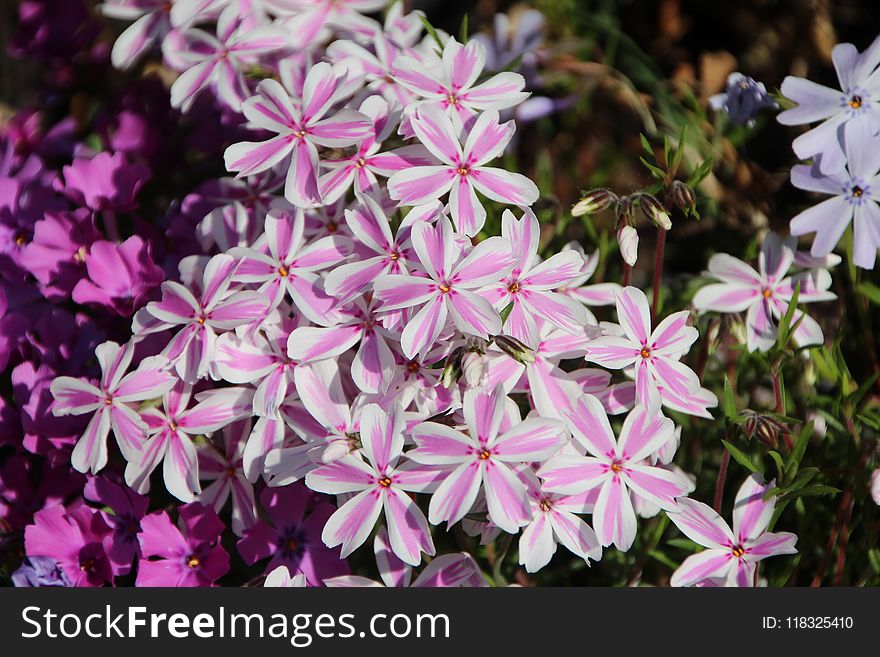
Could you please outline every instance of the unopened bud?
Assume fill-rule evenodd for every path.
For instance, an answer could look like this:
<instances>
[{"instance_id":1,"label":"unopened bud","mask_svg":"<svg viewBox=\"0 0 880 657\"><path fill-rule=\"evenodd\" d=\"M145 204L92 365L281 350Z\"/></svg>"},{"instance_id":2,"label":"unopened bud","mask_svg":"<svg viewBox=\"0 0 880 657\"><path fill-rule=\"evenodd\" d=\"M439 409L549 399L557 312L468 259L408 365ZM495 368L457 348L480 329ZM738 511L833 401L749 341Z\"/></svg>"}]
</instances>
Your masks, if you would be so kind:
<instances>
[{"instance_id":1,"label":"unopened bud","mask_svg":"<svg viewBox=\"0 0 880 657\"><path fill-rule=\"evenodd\" d=\"M637 260L639 240L638 234L635 228L629 225L622 225L618 231L617 237L621 255L625 263L630 266L634 266Z\"/></svg>"},{"instance_id":2,"label":"unopened bud","mask_svg":"<svg viewBox=\"0 0 880 657\"><path fill-rule=\"evenodd\" d=\"M321 461L326 464L332 463L344 457L350 453L350 444L347 440L339 439L330 442L321 454Z\"/></svg>"},{"instance_id":3,"label":"unopened bud","mask_svg":"<svg viewBox=\"0 0 880 657\"><path fill-rule=\"evenodd\" d=\"M511 336L503 335L494 336L494 341L500 350L518 362L529 366L535 362L535 355L533 350L521 341Z\"/></svg>"},{"instance_id":4,"label":"unopened bud","mask_svg":"<svg viewBox=\"0 0 880 657\"><path fill-rule=\"evenodd\" d=\"M606 209L613 203L617 201L617 197L614 193L607 189L595 189L585 194L572 208L571 212L573 217L578 217L589 214L594 214L602 211Z\"/></svg>"},{"instance_id":5,"label":"unopened bud","mask_svg":"<svg viewBox=\"0 0 880 657\"><path fill-rule=\"evenodd\" d=\"M694 212L696 208L696 196L694 192L688 185L681 181L674 181L672 185L670 194L672 201L676 206L687 214Z\"/></svg>"},{"instance_id":6,"label":"unopened bud","mask_svg":"<svg viewBox=\"0 0 880 657\"><path fill-rule=\"evenodd\" d=\"M451 388L456 385L462 374L462 359L464 352L464 347L458 347L448 356L440 378L440 381L444 387Z\"/></svg>"},{"instance_id":7,"label":"unopened bud","mask_svg":"<svg viewBox=\"0 0 880 657\"><path fill-rule=\"evenodd\" d=\"M488 378L488 363L484 354L474 351L468 351L462 358L461 362L462 376L467 387L471 388L484 386L487 382Z\"/></svg>"},{"instance_id":8,"label":"unopened bud","mask_svg":"<svg viewBox=\"0 0 880 657\"><path fill-rule=\"evenodd\" d=\"M665 230L671 229L672 225L669 215L657 199L650 195L641 195L640 204L645 216L659 227Z\"/></svg>"}]
</instances>

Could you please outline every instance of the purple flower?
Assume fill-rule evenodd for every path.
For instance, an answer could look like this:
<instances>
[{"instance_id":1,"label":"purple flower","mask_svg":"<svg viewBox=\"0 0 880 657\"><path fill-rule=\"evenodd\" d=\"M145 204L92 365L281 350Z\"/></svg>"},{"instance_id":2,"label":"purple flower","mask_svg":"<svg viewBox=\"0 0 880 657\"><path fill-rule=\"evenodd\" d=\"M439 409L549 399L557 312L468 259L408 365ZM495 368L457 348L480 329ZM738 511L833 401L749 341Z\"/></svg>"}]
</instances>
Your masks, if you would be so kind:
<instances>
[{"instance_id":1,"label":"purple flower","mask_svg":"<svg viewBox=\"0 0 880 657\"><path fill-rule=\"evenodd\" d=\"M79 281L73 289L72 296L76 302L84 304L97 304L107 308L122 316L130 316L148 300L155 289L164 279L164 271L153 262L150 251L150 245L138 236L132 236L120 244L106 241L94 242L85 258L88 277Z\"/></svg>"},{"instance_id":2,"label":"purple flower","mask_svg":"<svg viewBox=\"0 0 880 657\"><path fill-rule=\"evenodd\" d=\"M54 559L40 556L25 557L21 566L10 575L14 586L19 587L67 587L71 586L70 580L64 573Z\"/></svg>"},{"instance_id":3,"label":"purple flower","mask_svg":"<svg viewBox=\"0 0 880 657\"><path fill-rule=\"evenodd\" d=\"M113 529L112 543L108 552L108 556L119 574L127 574L130 570L134 560L140 553L138 537L141 530L140 521L146 513L149 501L146 497L139 495L129 488L116 483L105 477L91 477L86 485L82 496L110 510L101 512L107 525Z\"/></svg>"},{"instance_id":4,"label":"purple flower","mask_svg":"<svg viewBox=\"0 0 880 657\"><path fill-rule=\"evenodd\" d=\"M238 550L245 562L249 564L271 557L264 571L269 573L279 566L286 566L291 573L303 573L312 586L319 586L324 579L348 573L348 564L340 555L340 549L326 547L321 539L321 534L328 520L335 510L333 506L325 502L315 502L315 495L300 482L279 488L266 488L261 495L261 502L272 522L274 527L261 520L245 531L237 544Z\"/></svg>"},{"instance_id":5,"label":"purple flower","mask_svg":"<svg viewBox=\"0 0 880 657\"><path fill-rule=\"evenodd\" d=\"M786 77L781 87L782 93L799 105L779 114L776 120L785 125L797 125L821 122L819 125L796 138L792 145L797 156L802 159L819 158L819 166L823 172L842 170L846 158L837 137L839 127L857 117L864 117L875 132L880 126L880 74L876 70L880 61L880 36L863 53L859 53L853 44L845 43L836 45L832 51L832 59L840 86L839 90L823 86L806 79L790 76Z\"/></svg>"},{"instance_id":6,"label":"purple flower","mask_svg":"<svg viewBox=\"0 0 880 657\"><path fill-rule=\"evenodd\" d=\"M112 546L112 532L99 512L82 505L67 511L60 505L46 508L35 514L34 523L25 529L25 548L28 556L40 556L54 559L70 581L72 586L81 587L101 586L111 582L118 572L108 554Z\"/></svg>"},{"instance_id":7,"label":"purple flower","mask_svg":"<svg viewBox=\"0 0 880 657\"><path fill-rule=\"evenodd\" d=\"M139 536L142 558L139 563L136 586L185 587L200 587L213 586L217 580L229 571L229 555L218 543L224 527L213 508L196 503L179 506L180 529L174 525L165 511L149 514L141 520L141 532Z\"/></svg>"},{"instance_id":8,"label":"purple flower","mask_svg":"<svg viewBox=\"0 0 880 657\"><path fill-rule=\"evenodd\" d=\"M137 193L150 176L149 170L141 164L128 164L124 155L119 153L100 152L91 159L83 158L76 158L72 164L63 168L64 184L56 181L56 188L63 193L74 203L87 208L95 212L132 210L135 206L135 197Z\"/></svg>"},{"instance_id":9,"label":"purple flower","mask_svg":"<svg viewBox=\"0 0 880 657\"><path fill-rule=\"evenodd\" d=\"M816 232L810 253L817 257L825 256L833 250L849 224L853 223L853 260L860 268L873 269L880 244L880 137L876 133L880 123L875 124L865 119L848 122L843 129L842 149L846 160L836 167L819 162L811 166L799 165L792 169L791 182L797 188L834 196L802 212L791 220L791 234L797 236Z\"/></svg>"},{"instance_id":10,"label":"purple flower","mask_svg":"<svg viewBox=\"0 0 880 657\"><path fill-rule=\"evenodd\" d=\"M732 122L738 125L746 125L750 127L755 124L755 117L763 109L778 109L778 104L769 96L763 83L757 82L752 78L735 71L728 76L725 91L709 98L710 105L717 111L725 111Z\"/></svg>"}]
</instances>

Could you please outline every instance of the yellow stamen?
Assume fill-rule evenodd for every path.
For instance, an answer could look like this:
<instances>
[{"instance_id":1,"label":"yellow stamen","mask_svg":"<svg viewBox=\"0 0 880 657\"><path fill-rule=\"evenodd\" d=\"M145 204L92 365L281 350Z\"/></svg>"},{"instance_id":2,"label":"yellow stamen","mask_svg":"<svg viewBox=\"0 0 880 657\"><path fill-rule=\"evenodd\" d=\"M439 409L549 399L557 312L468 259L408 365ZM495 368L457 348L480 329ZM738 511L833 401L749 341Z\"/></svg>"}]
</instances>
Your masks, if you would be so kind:
<instances>
[{"instance_id":1,"label":"yellow stamen","mask_svg":"<svg viewBox=\"0 0 880 657\"><path fill-rule=\"evenodd\" d=\"M733 556L737 558L741 558L745 553L744 549L740 546L735 546L732 550L731 552Z\"/></svg>"},{"instance_id":2,"label":"yellow stamen","mask_svg":"<svg viewBox=\"0 0 880 657\"><path fill-rule=\"evenodd\" d=\"M491 453L487 450L485 449L480 453L478 458L481 460L487 460L491 457Z\"/></svg>"},{"instance_id":3,"label":"yellow stamen","mask_svg":"<svg viewBox=\"0 0 880 657\"><path fill-rule=\"evenodd\" d=\"M847 104L853 109L857 109L861 107L863 103L862 97L857 95L853 95Z\"/></svg>"},{"instance_id":4,"label":"yellow stamen","mask_svg":"<svg viewBox=\"0 0 880 657\"><path fill-rule=\"evenodd\" d=\"M387 476L383 478L378 480L378 484L382 487L384 488L388 488L392 485L392 480L388 477Z\"/></svg>"},{"instance_id":5,"label":"yellow stamen","mask_svg":"<svg viewBox=\"0 0 880 657\"><path fill-rule=\"evenodd\" d=\"M187 557L185 563L189 568L193 569L199 566L200 562L199 558L193 555Z\"/></svg>"},{"instance_id":6,"label":"yellow stamen","mask_svg":"<svg viewBox=\"0 0 880 657\"><path fill-rule=\"evenodd\" d=\"M651 352L649 348L645 347L641 349L640 354L643 359L647 359L651 357Z\"/></svg>"}]
</instances>

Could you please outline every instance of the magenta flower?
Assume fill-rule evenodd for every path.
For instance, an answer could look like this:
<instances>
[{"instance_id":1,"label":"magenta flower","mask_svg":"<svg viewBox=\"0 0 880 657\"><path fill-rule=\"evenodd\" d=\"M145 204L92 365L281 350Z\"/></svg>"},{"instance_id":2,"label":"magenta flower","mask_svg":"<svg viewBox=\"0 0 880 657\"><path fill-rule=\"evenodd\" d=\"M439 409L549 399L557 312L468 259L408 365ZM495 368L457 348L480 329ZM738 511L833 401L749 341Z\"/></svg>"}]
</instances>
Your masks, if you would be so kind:
<instances>
[{"instance_id":1,"label":"magenta flower","mask_svg":"<svg viewBox=\"0 0 880 657\"><path fill-rule=\"evenodd\" d=\"M135 207L135 197L137 193L150 176L149 170L141 164L128 164L124 155L119 153L100 152L91 159L77 158L70 165L63 167L64 185L56 180L56 185L72 202L96 212L129 211Z\"/></svg>"},{"instance_id":2,"label":"magenta flower","mask_svg":"<svg viewBox=\"0 0 880 657\"><path fill-rule=\"evenodd\" d=\"M135 458L130 458L125 473L126 484L141 493L148 492L150 483L149 476L159 464L164 461L163 476L166 489L178 499L184 502L191 502L200 491L198 457L191 436L210 433L236 420L250 412L252 403L252 391L237 387L213 389L197 395L198 404L187 410L192 391L192 385L179 381L162 396L162 408L150 407L141 412L140 417L147 427L148 438L141 453Z\"/></svg>"},{"instance_id":3,"label":"magenta flower","mask_svg":"<svg viewBox=\"0 0 880 657\"><path fill-rule=\"evenodd\" d=\"M770 232L764 239L758 262L759 272L741 260L726 254L716 254L709 261L708 274L720 282L707 285L698 290L693 300L694 307L701 311L732 313L746 312L747 344L749 351L766 351L776 342L777 320L786 313L796 286L800 286L798 301L806 303L835 299L836 295L830 291L831 277L826 269L820 267L788 276L789 271L795 263L796 237L784 239ZM800 310L796 310L791 323L799 322L792 335L799 345L823 344L825 335L817 322Z\"/></svg>"},{"instance_id":4,"label":"magenta flower","mask_svg":"<svg viewBox=\"0 0 880 657\"><path fill-rule=\"evenodd\" d=\"M371 40L372 51L354 41L338 39L327 46L326 53L333 62L351 67L363 74L366 89L378 94L390 105L409 106L415 98L414 94L394 77L394 66L403 52L401 41L395 38L387 32L377 31ZM393 5L389 10L389 15L397 5Z\"/></svg>"},{"instance_id":5,"label":"magenta flower","mask_svg":"<svg viewBox=\"0 0 880 657\"><path fill-rule=\"evenodd\" d=\"M199 495L199 502L210 505L219 513L231 498L231 527L234 534L240 536L257 521L257 509L252 485L247 479L243 470L243 452L250 429L250 420L243 420L226 425L222 432L222 449L213 443L198 450L198 470L200 479L213 482Z\"/></svg>"},{"instance_id":6,"label":"magenta flower","mask_svg":"<svg viewBox=\"0 0 880 657\"><path fill-rule=\"evenodd\" d=\"M676 497L687 492L686 483L670 471L643 462L664 446L674 435L674 423L661 415L650 414L643 406L638 406L627 415L618 438L614 437L608 418L600 402L591 395L583 395L578 401L576 411L565 413L565 421L575 440L588 452L589 456L562 452L543 465L537 474L544 482L544 490L567 495L575 495L599 488L593 512L593 525L602 546L614 545L623 552L629 550L636 536L636 518L629 491L664 509L674 509Z\"/></svg>"},{"instance_id":7,"label":"magenta flower","mask_svg":"<svg viewBox=\"0 0 880 657\"><path fill-rule=\"evenodd\" d=\"M176 379L167 371L168 360L160 355L143 359L135 371L125 374L132 361L135 345L133 340L121 347L115 342L105 342L96 348L95 353L101 368L102 376L98 386L81 379L64 376L56 378L50 386L55 400L52 411L55 416L94 413L85 431L78 441L71 456L71 465L80 472L97 472L105 466L108 458L107 437L112 428L121 452L128 462L136 460L141 453L147 427L136 411L127 404L157 398L172 388Z\"/></svg>"},{"instance_id":8,"label":"magenta flower","mask_svg":"<svg viewBox=\"0 0 880 657\"><path fill-rule=\"evenodd\" d=\"M316 272L333 266L344 260L351 251L352 245L349 238L337 235L327 236L307 244L304 237L304 219L302 211L298 209L293 211L276 209L270 211L265 220L265 234L250 248L239 247L229 250L229 255L241 260L234 277L239 282L260 284L258 290L270 300L267 312L277 307L284 298L285 294L289 295L297 309L313 322L324 325L327 321L326 315L335 304L334 300L326 295L320 287Z\"/></svg>"},{"instance_id":9,"label":"magenta flower","mask_svg":"<svg viewBox=\"0 0 880 657\"><path fill-rule=\"evenodd\" d=\"M429 519L433 525L445 521L450 527L470 511L481 488L487 498L489 519L500 528L510 533L517 533L519 528L529 523L532 517L526 487L516 474L515 468L519 463L544 461L563 446L562 422L532 415L522 422L516 421L502 432L501 428L508 399L500 388L490 392L472 387L464 393L464 412L468 434L434 422L423 422L411 429L418 448L406 454L413 460L428 465L454 467L432 496L429 508Z\"/></svg>"},{"instance_id":10,"label":"magenta flower","mask_svg":"<svg viewBox=\"0 0 880 657\"><path fill-rule=\"evenodd\" d=\"M284 20L284 24L291 34L296 35L297 46L305 50L330 36L333 30L340 30L347 33L351 32L366 38L371 38L377 27L376 22L361 14L378 11L387 4L387 0L308 0L304 2L300 0L274 0L273 8Z\"/></svg>"},{"instance_id":11,"label":"magenta flower","mask_svg":"<svg viewBox=\"0 0 880 657\"><path fill-rule=\"evenodd\" d=\"M454 38L448 38L442 54L442 66L437 69L430 68L413 57L406 56L398 57L394 62L393 76L401 84L426 100L419 107L436 107L443 110L460 125L468 123L478 112L486 110L499 110L513 107L528 98L529 94L522 91L525 86L525 80L522 75L508 71L497 74L476 85L485 65L486 53L484 45L475 39L463 45Z\"/></svg>"},{"instance_id":12,"label":"magenta flower","mask_svg":"<svg viewBox=\"0 0 880 657\"><path fill-rule=\"evenodd\" d=\"M499 282L482 289L479 293L489 300L499 313L510 304L514 304L505 323L505 333L529 344L537 333L536 319L540 318L573 334L581 333L589 318L581 302L553 291L579 278L584 262L582 256L575 250L563 251L540 263L537 255L540 230L537 218L528 208L518 221L508 209L502 214L502 236L509 240L515 251L516 262L510 274Z\"/></svg>"},{"instance_id":13,"label":"magenta flower","mask_svg":"<svg viewBox=\"0 0 880 657\"><path fill-rule=\"evenodd\" d=\"M261 172L290 157L290 163L285 189L285 198L299 207L315 207L323 204L318 187L318 146L336 148L350 146L369 136L373 126L368 117L354 110L342 109L325 118L328 111L344 94L344 75L338 75L329 64L322 62L309 69L303 88L301 105L297 106L280 83L270 79L262 80L257 87L257 95L242 103L242 112L254 126L278 134L265 142L240 142L229 147L224 154L227 170L238 172L239 177Z\"/></svg>"},{"instance_id":14,"label":"magenta flower","mask_svg":"<svg viewBox=\"0 0 880 657\"><path fill-rule=\"evenodd\" d=\"M368 289L377 278L383 274L408 274L408 261L412 256L409 229L401 228L395 238L392 233L388 219L379 202L370 195L357 196L357 203L354 208L345 212L346 222L360 249L360 257L357 261L340 265L328 273L324 281L325 291L342 303L347 302Z\"/></svg>"},{"instance_id":15,"label":"magenta flower","mask_svg":"<svg viewBox=\"0 0 880 657\"><path fill-rule=\"evenodd\" d=\"M141 522L142 531L139 537L142 558L139 563L136 586L183 587L196 587L213 586L215 582L229 571L229 554L218 544L224 527L213 508L194 503L179 507L180 529L174 525L165 511L157 512L145 516Z\"/></svg>"},{"instance_id":16,"label":"magenta flower","mask_svg":"<svg viewBox=\"0 0 880 657\"><path fill-rule=\"evenodd\" d=\"M763 483L761 475L754 473L744 482L737 493L733 513L733 530L709 505L687 498L678 499L677 507L668 513L670 519L687 537L708 549L688 557L673 574L671 580L671 586L695 586L709 580L720 579L728 586L748 587L754 585L757 562L771 556L797 553L795 535L787 532L773 533L767 531L776 503L775 496L765 500L765 494L774 487L775 482Z\"/></svg>"},{"instance_id":17,"label":"magenta flower","mask_svg":"<svg viewBox=\"0 0 880 657\"><path fill-rule=\"evenodd\" d=\"M421 552L432 556L435 551L427 521L422 512L406 492L424 492L436 484L440 472L436 469L424 468L411 463L399 463L402 453L404 420L402 410L394 409L388 414L375 404L367 404L361 412L360 438L366 460L357 455L350 454L310 472L306 475L306 485L313 490L333 494L357 493L336 511L326 524L322 537L329 547L342 546L342 558L347 557L366 540L383 510L393 551L403 561L414 566L422 562Z\"/></svg>"},{"instance_id":18,"label":"magenta flower","mask_svg":"<svg viewBox=\"0 0 880 657\"><path fill-rule=\"evenodd\" d=\"M682 311L670 315L651 332L651 314L645 294L636 287L625 287L617 295L617 309L618 319L624 335L597 338L588 345L586 359L610 369L634 368L636 389L636 402L646 406L651 413L658 413L662 402L661 389L668 390L677 397L686 397L700 389L700 380L693 371L678 361L698 337L698 331L687 324L690 312Z\"/></svg>"},{"instance_id":19,"label":"magenta flower","mask_svg":"<svg viewBox=\"0 0 880 657\"><path fill-rule=\"evenodd\" d=\"M260 56L282 49L288 43L288 34L280 26L270 25L250 26L246 16L241 15L237 7L229 6L219 16L216 26L216 35L197 28L189 29L182 34L174 56L189 66L171 86L171 105L187 111L200 91L210 85L214 87L217 97L233 110L239 111L242 102L251 95L244 74L247 67L258 62Z\"/></svg>"},{"instance_id":20,"label":"magenta flower","mask_svg":"<svg viewBox=\"0 0 880 657\"><path fill-rule=\"evenodd\" d=\"M519 563L525 566L527 572L533 573L538 571L549 563L555 552L559 543L581 558L589 565L589 560L598 561L602 554L602 547L593 529L576 514L592 513L596 499L595 489L574 495L562 495L543 490L541 483L530 468L526 468L520 474L527 487L532 513L532 520L523 530L519 540Z\"/></svg>"},{"instance_id":21,"label":"magenta flower","mask_svg":"<svg viewBox=\"0 0 880 657\"><path fill-rule=\"evenodd\" d=\"M413 167L397 172L387 182L389 196L403 205L418 205L437 200L448 192L450 213L459 231L473 237L482 229L486 218L486 210L476 196L476 190L493 201L524 207L538 200L539 192L535 184L523 175L484 165L502 153L513 136L515 129L513 121L500 124L497 110L490 110L480 114L469 130L464 146L460 141L458 132L447 115L435 106L420 106L410 123L420 142L442 163L438 165Z\"/></svg>"},{"instance_id":22,"label":"magenta flower","mask_svg":"<svg viewBox=\"0 0 880 657\"><path fill-rule=\"evenodd\" d=\"M348 563L340 555L340 549L326 547L321 539L321 534L328 520L335 511L333 505L323 501L318 501L317 496L300 482L288 486L264 489L260 497L261 503L272 522L273 527L262 520L244 531L243 536L237 543L237 548L245 562L251 565L263 559L269 559L263 572L270 573L279 567L286 567L290 572L304 575L311 586L319 586L325 578L348 574Z\"/></svg>"},{"instance_id":23,"label":"magenta flower","mask_svg":"<svg viewBox=\"0 0 880 657\"><path fill-rule=\"evenodd\" d=\"M162 299L150 303L135 316L134 326L135 334L153 333L177 326L183 327L169 342L163 353L173 365L181 379L191 384L206 375L214 352L217 331L229 330L265 317L269 300L257 291L236 291L230 286L240 262L230 255L220 254L212 258L205 267L201 282L201 289L194 293L180 283L167 281L162 284Z\"/></svg>"},{"instance_id":24,"label":"magenta flower","mask_svg":"<svg viewBox=\"0 0 880 657\"><path fill-rule=\"evenodd\" d=\"M514 258L509 241L501 237L492 237L476 245L464 258L458 259L451 225L448 219L442 217L434 227L423 221L413 226L411 237L413 247L428 277L386 274L375 280L373 293L381 302L380 310L385 311L421 306L419 310L407 323L401 335L401 347L408 358L429 350L445 326L449 314L458 329L465 333L486 338L501 332L501 319L489 302L473 291L502 278L513 266Z\"/></svg>"},{"instance_id":25,"label":"magenta flower","mask_svg":"<svg viewBox=\"0 0 880 657\"><path fill-rule=\"evenodd\" d=\"M88 252L83 254L88 277L79 280L71 292L75 302L83 304L95 304L105 307L122 316L130 316L144 304L164 279L163 270L155 264L151 256L149 244L136 235L119 244L106 241L93 242Z\"/></svg>"},{"instance_id":26,"label":"magenta flower","mask_svg":"<svg viewBox=\"0 0 880 657\"><path fill-rule=\"evenodd\" d=\"M101 514L85 505L81 505L68 511L61 505L46 508L36 513L33 524L25 528L25 550L29 556L50 558L56 561L73 586L84 587L102 586L113 581L117 571L108 554L113 544L112 532L105 522Z\"/></svg>"}]
</instances>

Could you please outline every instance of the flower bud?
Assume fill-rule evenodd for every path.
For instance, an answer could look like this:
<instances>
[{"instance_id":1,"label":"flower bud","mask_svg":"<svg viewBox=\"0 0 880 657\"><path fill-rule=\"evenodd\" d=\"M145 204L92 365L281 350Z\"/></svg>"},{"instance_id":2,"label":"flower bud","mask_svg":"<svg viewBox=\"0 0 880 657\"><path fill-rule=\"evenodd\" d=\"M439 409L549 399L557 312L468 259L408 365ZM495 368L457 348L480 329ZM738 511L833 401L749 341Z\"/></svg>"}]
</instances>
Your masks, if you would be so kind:
<instances>
[{"instance_id":1,"label":"flower bud","mask_svg":"<svg viewBox=\"0 0 880 657\"><path fill-rule=\"evenodd\" d=\"M331 441L323 451L321 455L321 461L325 464L332 463L342 458L350 453L350 444L348 440L341 439Z\"/></svg>"},{"instance_id":2,"label":"flower bud","mask_svg":"<svg viewBox=\"0 0 880 657\"><path fill-rule=\"evenodd\" d=\"M458 347L448 356L440 378L441 384L447 388L451 388L456 385L462 374L462 360L464 352L464 347Z\"/></svg>"},{"instance_id":3,"label":"flower bud","mask_svg":"<svg viewBox=\"0 0 880 657\"><path fill-rule=\"evenodd\" d=\"M672 225L669 215L657 199L650 195L641 195L640 204L645 216L659 227L665 230L671 229Z\"/></svg>"},{"instance_id":4,"label":"flower bud","mask_svg":"<svg viewBox=\"0 0 880 657\"><path fill-rule=\"evenodd\" d=\"M511 336L503 335L494 336L494 341L500 350L518 362L529 366L535 362L535 358L534 351L521 341Z\"/></svg>"},{"instance_id":5,"label":"flower bud","mask_svg":"<svg viewBox=\"0 0 880 657\"><path fill-rule=\"evenodd\" d=\"M694 212L696 208L696 196L692 188L681 181L674 181L671 188L670 194L673 204L687 214Z\"/></svg>"},{"instance_id":6,"label":"flower bud","mask_svg":"<svg viewBox=\"0 0 880 657\"><path fill-rule=\"evenodd\" d=\"M621 255L625 263L630 266L634 266L637 260L639 239L637 231L634 227L627 225L622 225L617 233L617 237Z\"/></svg>"},{"instance_id":7,"label":"flower bud","mask_svg":"<svg viewBox=\"0 0 880 657\"><path fill-rule=\"evenodd\" d=\"M588 214L594 214L602 211L608 208L611 204L617 200L617 196L608 189L595 189L584 195L572 208L571 212L573 217L579 217Z\"/></svg>"},{"instance_id":8,"label":"flower bud","mask_svg":"<svg viewBox=\"0 0 880 657\"><path fill-rule=\"evenodd\" d=\"M484 386L488 380L488 361L484 354L476 351L470 351L465 353L461 360L461 364L462 376L467 387L471 388Z\"/></svg>"}]
</instances>

